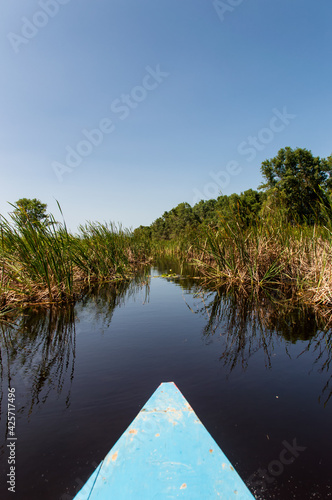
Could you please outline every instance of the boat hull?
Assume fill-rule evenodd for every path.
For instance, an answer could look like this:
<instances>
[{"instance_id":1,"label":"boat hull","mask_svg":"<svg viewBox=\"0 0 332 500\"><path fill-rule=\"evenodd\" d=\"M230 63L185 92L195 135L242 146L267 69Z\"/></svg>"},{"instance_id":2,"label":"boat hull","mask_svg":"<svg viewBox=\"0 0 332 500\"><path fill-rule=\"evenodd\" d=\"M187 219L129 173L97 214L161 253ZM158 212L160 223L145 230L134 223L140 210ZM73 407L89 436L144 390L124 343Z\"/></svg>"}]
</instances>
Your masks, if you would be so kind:
<instances>
[{"instance_id":1,"label":"boat hull","mask_svg":"<svg viewBox=\"0 0 332 500\"><path fill-rule=\"evenodd\" d=\"M160 385L130 425L76 496L75 500L133 499L138 500L183 498L205 500L211 498L252 500L254 498L225 455L198 418L194 411L173 382Z\"/></svg>"}]
</instances>

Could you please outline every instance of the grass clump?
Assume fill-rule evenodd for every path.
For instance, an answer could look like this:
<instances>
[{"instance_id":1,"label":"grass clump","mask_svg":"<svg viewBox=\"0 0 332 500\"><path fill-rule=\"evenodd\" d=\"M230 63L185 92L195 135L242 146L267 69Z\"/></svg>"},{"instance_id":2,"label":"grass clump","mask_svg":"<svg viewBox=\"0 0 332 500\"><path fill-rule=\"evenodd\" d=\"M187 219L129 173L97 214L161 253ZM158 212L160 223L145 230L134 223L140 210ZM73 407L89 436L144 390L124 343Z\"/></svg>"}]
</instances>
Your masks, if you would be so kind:
<instances>
[{"instance_id":1,"label":"grass clump","mask_svg":"<svg viewBox=\"0 0 332 500\"><path fill-rule=\"evenodd\" d=\"M206 229L204 242L198 240L196 253L201 255L193 259L207 281L220 285L225 283L239 287L256 289L266 286L275 286L279 287L290 286L295 287L297 294L306 301L317 305L332 306L332 233L328 226L299 224L295 225L284 220L281 213L277 213L272 216L262 217L256 224L245 227L236 217L226 220L221 217L218 226Z\"/></svg>"},{"instance_id":2,"label":"grass clump","mask_svg":"<svg viewBox=\"0 0 332 500\"><path fill-rule=\"evenodd\" d=\"M53 216L49 215L47 224L29 220L25 220L13 211L8 221L4 216L0 220L1 239L0 246L0 308L14 303L41 302L46 303L75 301L87 284L98 282L126 279L132 276L139 265L146 262L148 249L139 238L135 238L131 232L113 224L89 223L80 226L78 235L72 235L67 229L65 223L56 222Z\"/></svg>"}]
</instances>

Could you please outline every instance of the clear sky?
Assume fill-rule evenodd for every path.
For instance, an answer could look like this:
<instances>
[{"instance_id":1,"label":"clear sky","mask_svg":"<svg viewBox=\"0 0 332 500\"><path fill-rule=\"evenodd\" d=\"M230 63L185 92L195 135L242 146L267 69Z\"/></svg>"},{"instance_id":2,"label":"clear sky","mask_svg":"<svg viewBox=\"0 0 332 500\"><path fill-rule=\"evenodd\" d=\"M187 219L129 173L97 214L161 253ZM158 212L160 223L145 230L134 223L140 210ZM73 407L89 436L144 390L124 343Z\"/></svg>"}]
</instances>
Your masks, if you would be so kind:
<instances>
[{"instance_id":1,"label":"clear sky","mask_svg":"<svg viewBox=\"0 0 332 500\"><path fill-rule=\"evenodd\" d=\"M182 201L193 204L201 198L210 198L258 187L261 182L260 165L263 160L274 156L284 146L308 148L315 156L328 157L332 152L331 91L332 87L332 2L328 0L223 0L14 0L3 5L0 23L0 52L2 64L0 80L0 154L1 182L0 213L4 215L11 209L8 203L23 197L38 198L59 218L55 199L59 201L69 228L73 231L85 220L122 222L126 228L149 224Z\"/></svg>"}]
</instances>

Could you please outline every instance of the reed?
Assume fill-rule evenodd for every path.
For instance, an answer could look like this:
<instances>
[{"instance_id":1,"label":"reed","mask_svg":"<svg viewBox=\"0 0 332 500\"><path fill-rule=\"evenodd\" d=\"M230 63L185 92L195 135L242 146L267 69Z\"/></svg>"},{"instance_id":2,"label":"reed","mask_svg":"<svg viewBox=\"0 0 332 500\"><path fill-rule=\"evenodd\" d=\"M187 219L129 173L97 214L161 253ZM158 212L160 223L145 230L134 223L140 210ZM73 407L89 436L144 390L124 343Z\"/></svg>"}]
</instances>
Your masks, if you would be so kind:
<instances>
[{"instance_id":1,"label":"reed","mask_svg":"<svg viewBox=\"0 0 332 500\"><path fill-rule=\"evenodd\" d=\"M10 303L45 302L51 303L76 300L84 287L92 282L99 282L131 278L140 264L146 262L148 247L128 230L113 224L89 222L79 227L79 232L75 236L69 233L65 224L56 222L53 216L49 216L48 224L36 224L29 221L22 222L21 218L13 213L10 221L1 216L0 224L1 232L0 259L0 307L4 307Z\"/></svg>"},{"instance_id":2,"label":"reed","mask_svg":"<svg viewBox=\"0 0 332 500\"><path fill-rule=\"evenodd\" d=\"M79 234L77 238L73 239L71 248L73 262L77 267L90 282L91 279L104 280L120 277L124 277L128 271L129 260L126 251L128 244L128 237L122 229L112 224L103 223L89 223L79 226Z\"/></svg>"},{"instance_id":3,"label":"reed","mask_svg":"<svg viewBox=\"0 0 332 500\"><path fill-rule=\"evenodd\" d=\"M291 225L281 218L267 217L254 226L244 227L236 218L227 221L221 218L217 228L206 228L204 244L199 242L196 253L201 255L193 260L204 276L207 282L213 282L217 286L227 283L245 288L258 288L272 285L277 287L288 285L295 287L298 295L308 302L324 306L332 304L332 230L326 226Z\"/></svg>"},{"instance_id":4,"label":"reed","mask_svg":"<svg viewBox=\"0 0 332 500\"><path fill-rule=\"evenodd\" d=\"M0 310L12 305L31 302L46 303L75 301L91 284L130 279L134 276L142 265L161 257L177 258L182 264L191 262L207 283L217 287L223 284L251 290L272 286L278 288L292 286L303 300L319 307L332 306L332 220L327 216L324 225L289 224L282 211L267 211L249 226L235 213L227 218L220 216L217 224L213 226L203 224L197 228L183 232L173 239L167 240L156 239L143 232L133 232L111 223L88 222L80 226L76 235L71 234L67 229L65 222L59 223L50 214L47 224L37 224L21 218L13 213L9 221L0 215Z\"/></svg>"},{"instance_id":5,"label":"reed","mask_svg":"<svg viewBox=\"0 0 332 500\"><path fill-rule=\"evenodd\" d=\"M37 294L52 302L62 296L73 293L73 264L68 255L68 244L70 237L65 226L59 225L51 215L49 225L33 224L28 220L24 223L14 212L11 216L11 222L1 217L1 281L2 289L9 298L13 293L19 299L20 295L33 297Z\"/></svg>"}]
</instances>

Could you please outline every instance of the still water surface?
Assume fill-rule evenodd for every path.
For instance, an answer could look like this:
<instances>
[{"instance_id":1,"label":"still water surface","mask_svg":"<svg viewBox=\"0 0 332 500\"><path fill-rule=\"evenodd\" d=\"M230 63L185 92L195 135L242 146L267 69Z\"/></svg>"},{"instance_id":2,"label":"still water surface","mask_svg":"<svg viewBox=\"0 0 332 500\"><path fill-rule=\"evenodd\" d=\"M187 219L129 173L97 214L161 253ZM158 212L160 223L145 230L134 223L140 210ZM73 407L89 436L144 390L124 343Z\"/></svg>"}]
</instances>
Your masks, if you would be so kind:
<instances>
[{"instance_id":1,"label":"still water surface","mask_svg":"<svg viewBox=\"0 0 332 500\"><path fill-rule=\"evenodd\" d=\"M267 296L257 299L248 296L199 291L197 279L166 279L158 276L171 268L179 273L176 263L160 263L150 270L151 278L143 277L117 288L106 286L69 309L45 311L30 310L15 319L15 325L1 324L1 399L0 498L67 500L72 498L127 427L159 384L164 381L174 381L192 406L199 417L258 499L323 499L332 497L331 425L332 421L331 375L332 343L331 333L310 309L299 308ZM6 478L9 469L7 441L7 385L16 389L16 495L7 491Z\"/></svg>"}]
</instances>

